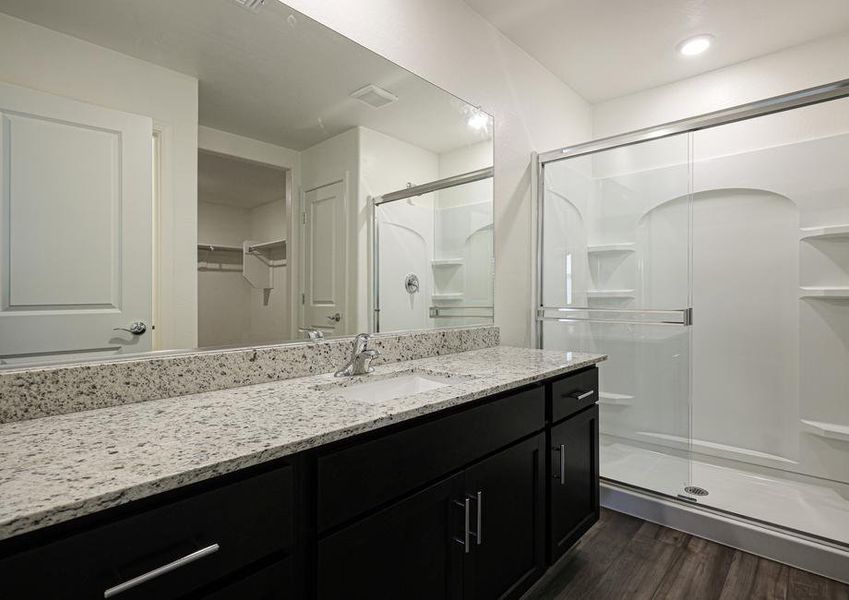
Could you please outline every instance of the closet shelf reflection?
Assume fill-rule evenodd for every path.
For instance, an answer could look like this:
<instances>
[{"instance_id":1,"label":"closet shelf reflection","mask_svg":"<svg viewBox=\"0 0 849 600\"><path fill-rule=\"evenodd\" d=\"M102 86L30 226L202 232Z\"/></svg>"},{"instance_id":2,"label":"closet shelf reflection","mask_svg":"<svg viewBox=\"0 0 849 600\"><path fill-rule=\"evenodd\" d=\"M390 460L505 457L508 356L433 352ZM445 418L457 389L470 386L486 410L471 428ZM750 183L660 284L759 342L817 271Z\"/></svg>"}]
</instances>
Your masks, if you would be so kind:
<instances>
[{"instance_id":1,"label":"closet shelf reflection","mask_svg":"<svg viewBox=\"0 0 849 600\"><path fill-rule=\"evenodd\" d=\"M286 239L277 240L249 245L246 252L253 254L261 252L269 252L277 250L286 250Z\"/></svg>"},{"instance_id":2,"label":"closet shelf reflection","mask_svg":"<svg viewBox=\"0 0 849 600\"><path fill-rule=\"evenodd\" d=\"M237 252L241 253L244 249L240 246L227 245L219 244L197 243L197 249L212 252L224 251L233 252Z\"/></svg>"}]
</instances>

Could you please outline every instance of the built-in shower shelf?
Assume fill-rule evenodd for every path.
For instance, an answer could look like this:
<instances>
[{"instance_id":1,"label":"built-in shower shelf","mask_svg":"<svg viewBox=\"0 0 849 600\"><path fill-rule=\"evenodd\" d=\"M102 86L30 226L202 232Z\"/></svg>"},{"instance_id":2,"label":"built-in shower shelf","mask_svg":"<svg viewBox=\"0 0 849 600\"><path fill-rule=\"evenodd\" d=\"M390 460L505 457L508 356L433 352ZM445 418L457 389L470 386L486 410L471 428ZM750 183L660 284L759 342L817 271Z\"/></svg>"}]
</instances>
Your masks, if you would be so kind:
<instances>
[{"instance_id":1,"label":"built-in shower shelf","mask_svg":"<svg viewBox=\"0 0 849 600\"><path fill-rule=\"evenodd\" d=\"M804 431L823 437L849 442L849 426L817 421L802 419L801 421Z\"/></svg>"},{"instance_id":2,"label":"built-in shower shelf","mask_svg":"<svg viewBox=\"0 0 849 600\"><path fill-rule=\"evenodd\" d=\"M588 245L587 250L588 254L622 253L635 252L635 244L630 242L625 242L623 243L616 243L604 244Z\"/></svg>"},{"instance_id":3,"label":"built-in shower shelf","mask_svg":"<svg viewBox=\"0 0 849 600\"><path fill-rule=\"evenodd\" d=\"M464 296L463 293L436 293L431 296L432 300L437 301L455 301L462 300Z\"/></svg>"},{"instance_id":4,"label":"built-in shower shelf","mask_svg":"<svg viewBox=\"0 0 849 600\"><path fill-rule=\"evenodd\" d=\"M634 396L609 392L599 392L599 397L598 404L619 407L629 406L633 404Z\"/></svg>"},{"instance_id":5,"label":"built-in shower shelf","mask_svg":"<svg viewBox=\"0 0 849 600\"><path fill-rule=\"evenodd\" d=\"M431 261L431 266L435 268L444 267L448 267L459 266L463 264L464 260L463 258L446 258L444 259L435 259Z\"/></svg>"},{"instance_id":6,"label":"built-in shower shelf","mask_svg":"<svg viewBox=\"0 0 849 600\"><path fill-rule=\"evenodd\" d=\"M849 300L849 287L801 287L801 297L806 298L844 299Z\"/></svg>"},{"instance_id":7,"label":"built-in shower shelf","mask_svg":"<svg viewBox=\"0 0 849 600\"><path fill-rule=\"evenodd\" d=\"M834 225L802 228L801 233L802 239L832 239L836 240L840 239L849 241L849 224L843 225Z\"/></svg>"},{"instance_id":8,"label":"built-in shower shelf","mask_svg":"<svg viewBox=\"0 0 849 600\"><path fill-rule=\"evenodd\" d=\"M631 299L635 298L635 290L631 289L618 289L614 290L587 290L586 293L588 299Z\"/></svg>"}]
</instances>

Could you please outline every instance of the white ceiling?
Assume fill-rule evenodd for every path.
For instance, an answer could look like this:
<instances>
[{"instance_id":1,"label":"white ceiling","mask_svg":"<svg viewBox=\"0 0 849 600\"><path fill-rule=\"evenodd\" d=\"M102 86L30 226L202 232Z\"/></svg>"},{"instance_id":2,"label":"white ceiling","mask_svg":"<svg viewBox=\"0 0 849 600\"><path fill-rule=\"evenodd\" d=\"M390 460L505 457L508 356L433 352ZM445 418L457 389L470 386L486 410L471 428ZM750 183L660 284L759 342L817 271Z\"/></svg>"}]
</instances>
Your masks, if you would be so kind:
<instances>
[{"instance_id":1,"label":"white ceiling","mask_svg":"<svg viewBox=\"0 0 849 600\"><path fill-rule=\"evenodd\" d=\"M285 199L285 172L280 169L228 156L224 156L209 152L201 151L198 155L198 200L204 202L233 206L249 209L268 203Z\"/></svg>"},{"instance_id":2,"label":"white ceiling","mask_svg":"<svg viewBox=\"0 0 849 600\"><path fill-rule=\"evenodd\" d=\"M468 105L448 93L278 2L268 1L257 15L237 5L234 0L0 0L0 11L26 20L198 78L200 122L204 125L299 150L360 124L438 153L479 142L483 136L466 125ZM369 82L380 85L400 97L396 103L376 110L348 96Z\"/></svg>"},{"instance_id":3,"label":"white ceiling","mask_svg":"<svg viewBox=\"0 0 849 600\"><path fill-rule=\"evenodd\" d=\"M675 81L823 37L849 31L849 0L465 0L469 5L591 103L595 103ZM676 44L699 32L715 35L714 46L700 57L682 57L676 51Z\"/></svg>"}]
</instances>

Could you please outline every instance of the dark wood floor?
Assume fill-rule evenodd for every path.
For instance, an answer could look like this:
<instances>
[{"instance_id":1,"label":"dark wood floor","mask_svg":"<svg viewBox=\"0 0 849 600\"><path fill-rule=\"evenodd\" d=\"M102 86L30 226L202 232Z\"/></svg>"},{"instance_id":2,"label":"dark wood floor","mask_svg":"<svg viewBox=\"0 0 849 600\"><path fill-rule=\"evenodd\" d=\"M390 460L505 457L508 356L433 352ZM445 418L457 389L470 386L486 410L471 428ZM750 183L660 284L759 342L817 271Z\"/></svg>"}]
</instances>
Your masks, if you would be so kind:
<instances>
[{"instance_id":1,"label":"dark wood floor","mask_svg":"<svg viewBox=\"0 0 849 600\"><path fill-rule=\"evenodd\" d=\"M784 600L849 600L849 586L728 547L616 512L603 511L601 519L568 554L563 557L522 600L564 600L568 599L597 600L646 599L653 598L691 600L779 599Z\"/></svg>"}]
</instances>

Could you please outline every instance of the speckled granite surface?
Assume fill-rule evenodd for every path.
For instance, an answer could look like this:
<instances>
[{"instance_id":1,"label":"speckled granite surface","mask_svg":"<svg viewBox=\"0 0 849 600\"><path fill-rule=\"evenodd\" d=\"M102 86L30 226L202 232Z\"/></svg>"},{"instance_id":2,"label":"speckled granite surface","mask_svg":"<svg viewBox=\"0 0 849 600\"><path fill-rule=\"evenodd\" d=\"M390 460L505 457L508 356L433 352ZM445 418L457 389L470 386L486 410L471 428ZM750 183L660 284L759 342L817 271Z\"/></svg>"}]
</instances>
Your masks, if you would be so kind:
<instances>
[{"instance_id":1,"label":"speckled granite surface","mask_svg":"<svg viewBox=\"0 0 849 600\"><path fill-rule=\"evenodd\" d=\"M0 540L36 529L297 452L403 420L433 412L594 364L606 358L602 355L536 350L501 346L379 366L371 377L413 370L456 376L455 384L384 403L345 400L326 387L339 381L330 374L320 375L55 416L0 425Z\"/></svg>"},{"instance_id":2,"label":"speckled granite surface","mask_svg":"<svg viewBox=\"0 0 849 600\"><path fill-rule=\"evenodd\" d=\"M351 337L321 341L237 349L164 355L117 361L5 371L0 371L0 423L9 422L236 387L329 372L343 364L350 355ZM370 346L381 351L381 357L375 361L376 365L495 346L499 341L499 329L488 326L376 334Z\"/></svg>"}]
</instances>

